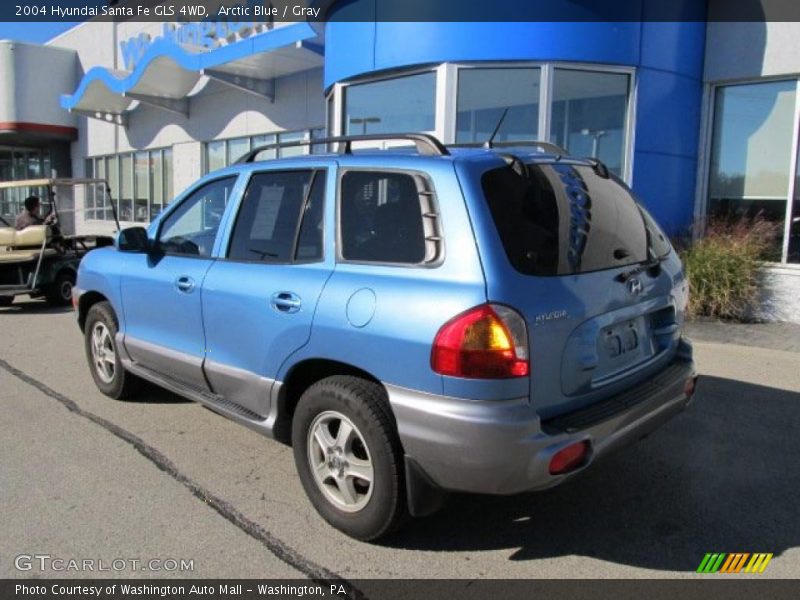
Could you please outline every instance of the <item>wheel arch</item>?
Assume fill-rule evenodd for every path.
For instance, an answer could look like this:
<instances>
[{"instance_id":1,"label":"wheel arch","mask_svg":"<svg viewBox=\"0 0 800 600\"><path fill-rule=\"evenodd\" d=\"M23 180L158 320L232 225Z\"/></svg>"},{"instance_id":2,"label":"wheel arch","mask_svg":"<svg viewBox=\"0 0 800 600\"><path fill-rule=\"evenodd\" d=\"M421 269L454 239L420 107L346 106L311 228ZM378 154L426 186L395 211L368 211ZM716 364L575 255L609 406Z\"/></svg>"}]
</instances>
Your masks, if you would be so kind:
<instances>
[{"instance_id":1,"label":"wheel arch","mask_svg":"<svg viewBox=\"0 0 800 600\"><path fill-rule=\"evenodd\" d=\"M376 383L386 390L381 381L370 373L354 365L332 359L316 358L307 358L292 366L286 375L277 396L277 415L273 431L274 438L290 446L292 422L295 409L300 398L307 389L319 381L328 377L339 375L345 375L357 377ZM394 416L387 396L386 407L394 422Z\"/></svg>"},{"instance_id":2,"label":"wheel arch","mask_svg":"<svg viewBox=\"0 0 800 600\"><path fill-rule=\"evenodd\" d=\"M100 302L108 301L108 298L102 294L96 291L90 290L81 294L78 305L78 321L81 331L84 331L85 324L88 313L92 306Z\"/></svg>"}]
</instances>

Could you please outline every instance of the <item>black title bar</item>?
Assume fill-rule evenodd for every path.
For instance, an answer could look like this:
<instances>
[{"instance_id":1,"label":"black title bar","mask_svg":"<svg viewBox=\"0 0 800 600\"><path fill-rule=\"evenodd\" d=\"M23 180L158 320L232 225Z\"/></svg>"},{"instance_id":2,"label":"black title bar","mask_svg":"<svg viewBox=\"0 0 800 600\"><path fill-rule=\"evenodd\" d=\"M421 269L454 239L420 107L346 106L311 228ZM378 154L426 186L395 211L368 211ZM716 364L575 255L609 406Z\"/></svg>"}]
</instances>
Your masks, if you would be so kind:
<instances>
[{"instance_id":1,"label":"black title bar","mask_svg":"<svg viewBox=\"0 0 800 600\"><path fill-rule=\"evenodd\" d=\"M10 22L79 22L93 19L107 21L194 21L247 20L267 22L323 22L330 20L365 22L519 22L535 21L610 22L731 22L800 21L800 3L796 0L470 0L124 0L5 0L0 5L2 20Z\"/></svg>"}]
</instances>

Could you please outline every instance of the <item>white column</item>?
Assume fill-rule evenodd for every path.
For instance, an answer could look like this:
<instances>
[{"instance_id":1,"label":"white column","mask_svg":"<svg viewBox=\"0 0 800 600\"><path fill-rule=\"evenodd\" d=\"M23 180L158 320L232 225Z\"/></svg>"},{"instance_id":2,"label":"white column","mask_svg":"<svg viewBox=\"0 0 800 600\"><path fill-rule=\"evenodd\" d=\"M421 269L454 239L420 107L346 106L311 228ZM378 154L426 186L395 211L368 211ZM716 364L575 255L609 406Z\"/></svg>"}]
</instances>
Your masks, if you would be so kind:
<instances>
[{"instance_id":1,"label":"white column","mask_svg":"<svg viewBox=\"0 0 800 600\"><path fill-rule=\"evenodd\" d=\"M173 188L175 196L177 196L198 179L202 176L202 162L203 144L200 142L187 142L173 145Z\"/></svg>"}]
</instances>

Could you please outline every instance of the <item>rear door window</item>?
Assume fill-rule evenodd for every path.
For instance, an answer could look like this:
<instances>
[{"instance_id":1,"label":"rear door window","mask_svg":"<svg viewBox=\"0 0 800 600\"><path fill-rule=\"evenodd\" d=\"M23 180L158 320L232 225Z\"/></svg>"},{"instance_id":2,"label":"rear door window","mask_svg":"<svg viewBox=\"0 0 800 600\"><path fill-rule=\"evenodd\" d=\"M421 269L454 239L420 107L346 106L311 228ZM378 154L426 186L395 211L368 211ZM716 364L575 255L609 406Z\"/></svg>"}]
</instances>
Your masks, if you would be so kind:
<instances>
[{"instance_id":1,"label":"rear door window","mask_svg":"<svg viewBox=\"0 0 800 600\"><path fill-rule=\"evenodd\" d=\"M252 175L240 207L232 233L228 254L228 258L234 260L279 263L288 263L297 260L306 261L322 259L322 224L325 178L325 171L303 170L264 172Z\"/></svg>"},{"instance_id":2,"label":"rear door window","mask_svg":"<svg viewBox=\"0 0 800 600\"><path fill-rule=\"evenodd\" d=\"M520 163L487 171L482 177L482 188L496 227L507 255L514 268L523 274L549 276L582 273L631 265L669 252L669 242L651 218L643 212L626 187L613 178L602 177L590 166L558 162L524 165Z\"/></svg>"},{"instance_id":3,"label":"rear door window","mask_svg":"<svg viewBox=\"0 0 800 600\"><path fill-rule=\"evenodd\" d=\"M434 205L432 190L425 188L425 183L411 173L347 170L342 177L340 185L340 208L339 215L342 258L348 261L414 265L435 261L439 254L438 215Z\"/></svg>"}]
</instances>

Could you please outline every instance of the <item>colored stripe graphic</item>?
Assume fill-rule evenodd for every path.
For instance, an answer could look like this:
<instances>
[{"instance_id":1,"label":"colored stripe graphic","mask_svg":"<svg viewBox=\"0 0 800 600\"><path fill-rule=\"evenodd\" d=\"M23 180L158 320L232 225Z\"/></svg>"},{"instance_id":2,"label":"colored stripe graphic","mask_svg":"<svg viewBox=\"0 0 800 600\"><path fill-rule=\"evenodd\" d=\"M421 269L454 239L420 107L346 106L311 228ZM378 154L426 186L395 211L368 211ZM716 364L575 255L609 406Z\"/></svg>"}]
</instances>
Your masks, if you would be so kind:
<instances>
[{"instance_id":1,"label":"colored stripe graphic","mask_svg":"<svg viewBox=\"0 0 800 600\"><path fill-rule=\"evenodd\" d=\"M728 555L727 559L720 570L721 573L739 573L744 566L747 559L750 555L749 553L733 553Z\"/></svg>"},{"instance_id":2,"label":"colored stripe graphic","mask_svg":"<svg viewBox=\"0 0 800 600\"><path fill-rule=\"evenodd\" d=\"M727 553L707 553L697 570L698 573L714 573L718 572Z\"/></svg>"},{"instance_id":3,"label":"colored stripe graphic","mask_svg":"<svg viewBox=\"0 0 800 600\"><path fill-rule=\"evenodd\" d=\"M720 573L725 574L737 574L741 572L750 573L763 573L774 554L772 553L706 553L696 572L706 574Z\"/></svg>"},{"instance_id":4,"label":"colored stripe graphic","mask_svg":"<svg viewBox=\"0 0 800 600\"><path fill-rule=\"evenodd\" d=\"M754 553L744 572L749 573L763 573L763 572L773 556L773 553Z\"/></svg>"}]
</instances>

